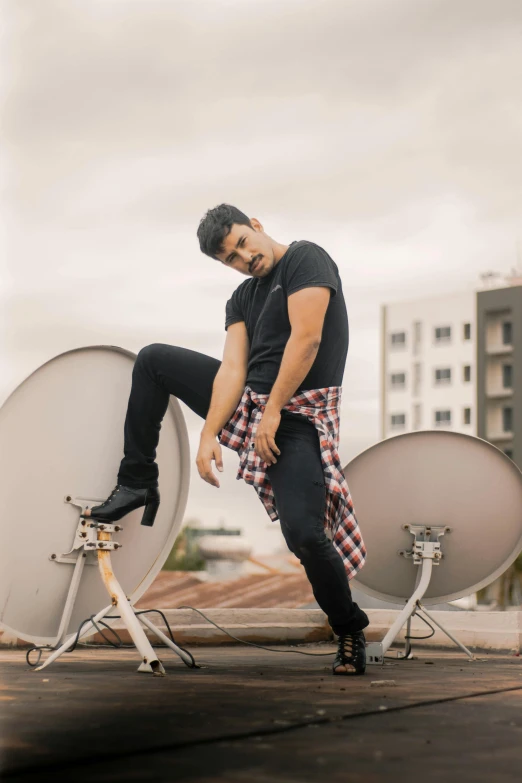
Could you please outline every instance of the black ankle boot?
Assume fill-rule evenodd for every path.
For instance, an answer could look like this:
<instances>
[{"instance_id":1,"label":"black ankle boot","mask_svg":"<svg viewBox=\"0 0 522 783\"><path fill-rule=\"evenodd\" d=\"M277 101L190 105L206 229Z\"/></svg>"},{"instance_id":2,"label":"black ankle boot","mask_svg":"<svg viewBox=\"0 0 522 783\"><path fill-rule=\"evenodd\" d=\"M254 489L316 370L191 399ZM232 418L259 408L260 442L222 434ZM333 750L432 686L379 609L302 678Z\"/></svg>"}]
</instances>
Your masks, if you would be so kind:
<instances>
[{"instance_id":1,"label":"black ankle boot","mask_svg":"<svg viewBox=\"0 0 522 783\"><path fill-rule=\"evenodd\" d=\"M160 495L157 487L145 488L134 488L117 485L109 496L102 504L91 508L90 518L105 522L114 522L119 520L127 514L136 509L145 506L141 522L141 525L152 526L154 522L160 501Z\"/></svg>"}]
</instances>

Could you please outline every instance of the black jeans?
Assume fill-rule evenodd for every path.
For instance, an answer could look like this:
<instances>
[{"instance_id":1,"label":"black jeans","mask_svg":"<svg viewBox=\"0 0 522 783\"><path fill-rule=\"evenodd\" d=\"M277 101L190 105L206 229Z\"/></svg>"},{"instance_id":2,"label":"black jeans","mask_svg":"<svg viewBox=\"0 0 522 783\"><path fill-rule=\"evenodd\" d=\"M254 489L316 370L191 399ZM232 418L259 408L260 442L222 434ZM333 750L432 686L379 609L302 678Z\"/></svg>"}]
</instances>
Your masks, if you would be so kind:
<instances>
[{"instance_id":1,"label":"black jeans","mask_svg":"<svg viewBox=\"0 0 522 783\"><path fill-rule=\"evenodd\" d=\"M289 549L300 559L311 585L317 602L326 615L334 632L340 634L361 630L369 624L368 617L353 601L342 559L324 532L325 490L318 435L314 425L302 416L283 411L280 425L276 434L276 441L281 453L276 463L268 468L282 531ZM157 485L158 470L155 460L161 425L171 394L181 400L202 418L206 418L210 404L213 382L221 363L212 357L183 348L155 343L141 350L134 366L131 390L125 424L124 453L118 476L118 484L142 488Z\"/></svg>"}]
</instances>

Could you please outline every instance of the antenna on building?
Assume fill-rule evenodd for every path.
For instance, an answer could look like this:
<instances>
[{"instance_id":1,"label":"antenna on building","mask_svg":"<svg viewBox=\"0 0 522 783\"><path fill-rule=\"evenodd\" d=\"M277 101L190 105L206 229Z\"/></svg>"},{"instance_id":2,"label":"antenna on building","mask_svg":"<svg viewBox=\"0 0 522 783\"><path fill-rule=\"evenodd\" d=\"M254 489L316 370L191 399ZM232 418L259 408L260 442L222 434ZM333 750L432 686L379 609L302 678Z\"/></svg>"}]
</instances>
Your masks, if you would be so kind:
<instances>
[{"instance_id":1,"label":"antenna on building","mask_svg":"<svg viewBox=\"0 0 522 783\"><path fill-rule=\"evenodd\" d=\"M496 288L503 287L504 283L504 277L501 273L494 271L489 270L484 272L479 275L481 282L481 287L484 289L491 289Z\"/></svg>"},{"instance_id":2,"label":"antenna on building","mask_svg":"<svg viewBox=\"0 0 522 783\"><path fill-rule=\"evenodd\" d=\"M510 286L517 286L522 285L522 245L519 239L516 243L516 251L517 263L515 267L512 267L510 274L505 278Z\"/></svg>"}]
</instances>

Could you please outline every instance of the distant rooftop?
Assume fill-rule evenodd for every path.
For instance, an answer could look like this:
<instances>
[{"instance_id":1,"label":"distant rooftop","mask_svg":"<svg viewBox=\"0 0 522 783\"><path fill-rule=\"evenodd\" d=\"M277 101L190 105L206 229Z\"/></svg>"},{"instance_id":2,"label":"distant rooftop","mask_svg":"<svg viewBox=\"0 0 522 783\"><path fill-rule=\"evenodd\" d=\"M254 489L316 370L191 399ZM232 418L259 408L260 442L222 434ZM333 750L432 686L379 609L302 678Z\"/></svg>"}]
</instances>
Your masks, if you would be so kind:
<instances>
[{"instance_id":1,"label":"distant rooftop","mask_svg":"<svg viewBox=\"0 0 522 783\"><path fill-rule=\"evenodd\" d=\"M207 581L205 572L179 572L162 571L137 604L137 608L147 608L151 606L162 609L174 608L187 603L199 607L230 608L270 608L275 607L298 608L313 604L314 598L311 587L303 570L292 573L247 574L232 580L222 581Z\"/></svg>"}]
</instances>

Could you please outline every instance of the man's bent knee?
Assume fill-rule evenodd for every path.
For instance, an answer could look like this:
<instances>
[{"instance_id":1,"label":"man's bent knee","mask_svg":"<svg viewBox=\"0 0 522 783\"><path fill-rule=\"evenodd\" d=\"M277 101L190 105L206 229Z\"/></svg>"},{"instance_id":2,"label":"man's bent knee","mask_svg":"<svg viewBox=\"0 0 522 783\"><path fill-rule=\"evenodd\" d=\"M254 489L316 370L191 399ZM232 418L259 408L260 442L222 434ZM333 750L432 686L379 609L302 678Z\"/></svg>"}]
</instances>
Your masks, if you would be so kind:
<instances>
[{"instance_id":1,"label":"man's bent knee","mask_svg":"<svg viewBox=\"0 0 522 783\"><path fill-rule=\"evenodd\" d=\"M164 348L164 344L157 343L153 343L144 347L139 351L136 361L142 363L147 363L155 360L162 352Z\"/></svg>"},{"instance_id":2,"label":"man's bent knee","mask_svg":"<svg viewBox=\"0 0 522 783\"><path fill-rule=\"evenodd\" d=\"M328 547L330 543L323 530L316 532L312 531L292 536L291 543L292 543L291 550L300 559L306 559L315 555L320 552L326 547Z\"/></svg>"}]
</instances>

